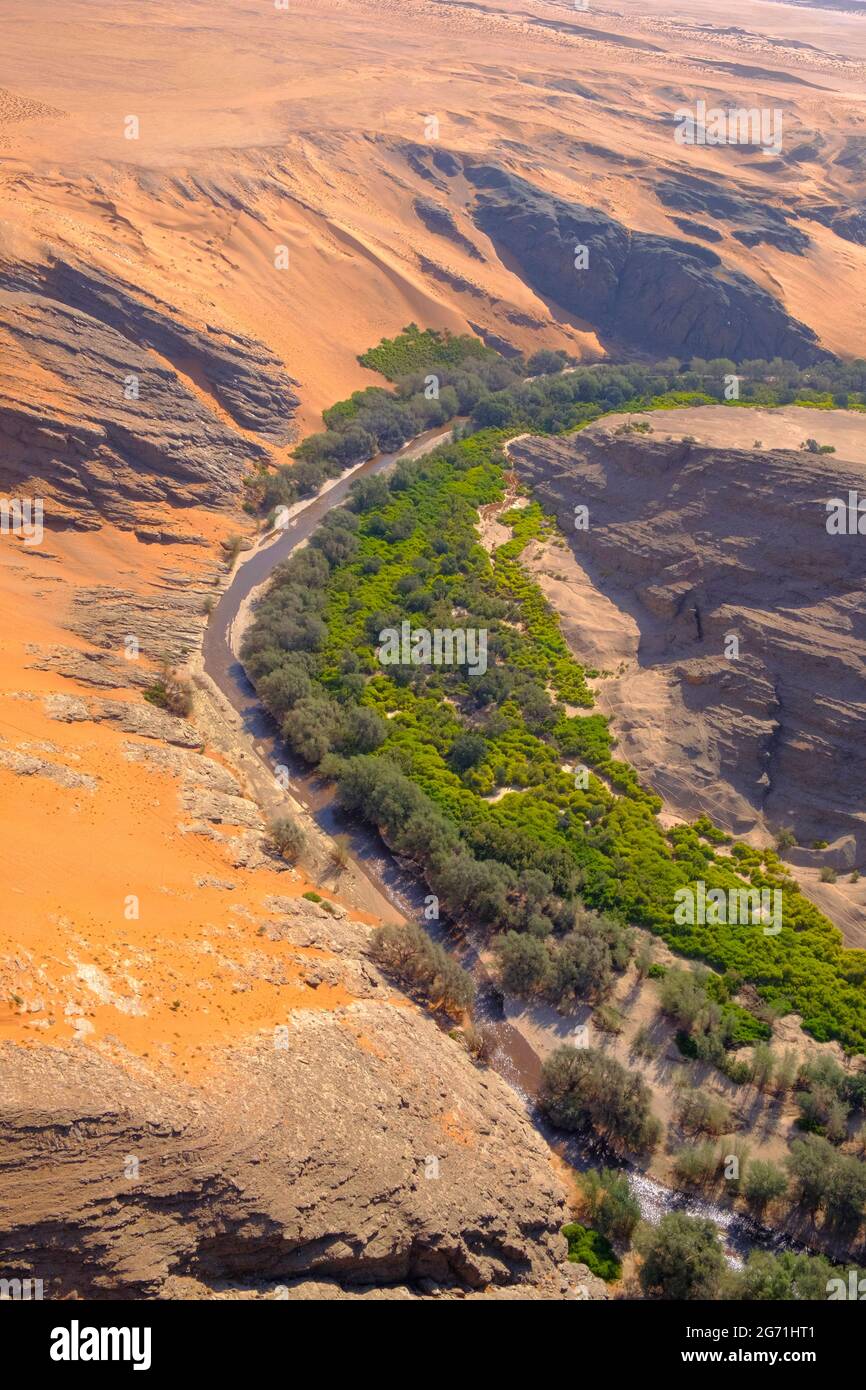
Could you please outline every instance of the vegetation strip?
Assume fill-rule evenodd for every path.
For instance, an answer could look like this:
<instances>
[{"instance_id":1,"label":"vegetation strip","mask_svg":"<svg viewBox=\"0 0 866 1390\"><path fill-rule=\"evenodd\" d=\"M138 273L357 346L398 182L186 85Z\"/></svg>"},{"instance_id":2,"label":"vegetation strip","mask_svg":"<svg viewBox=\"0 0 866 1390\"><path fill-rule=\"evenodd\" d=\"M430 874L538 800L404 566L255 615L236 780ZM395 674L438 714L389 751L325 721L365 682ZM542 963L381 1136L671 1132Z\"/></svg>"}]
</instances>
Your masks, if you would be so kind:
<instances>
[{"instance_id":1,"label":"vegetation strip","mask_svg":"<svg viewBox=\"0 0 866 1390\"><path fill-rule=\"evenodd\" d=\"M585 671L568 650L556 615L518 560L529 539L552 536L553 524L535 503L505 515L513 536L490 557L477 541L477 509L505 497L503 444L514 430L484 428L424 459L399 463L391 478L359 478L346 506L330 513L306 549L279 567L245 642L243 657L261 698L298 754L336 779L342 804L377 825L393 847L414 861L446 911L496 932L507 987L562 1002L603 995L611 974L629 959L631 923L647 927L677 951L714 967L705 987L716 1005L707 1027L688 1043L694 1054L723 1062L726 1049L768 1036L771 1013L798 1012L816 1039L837 1038L849 1051L866 1051L866 958L843 946L840 933L800 892L775 852L734 843L726 856L716 852L725 837L706 818L665 832L656 817L662 801L618 758L605 717L568 712L593 703ZM660 408L696 402L692 392L635 397L636 388L666 384L663 366L588 368L515 386L510 408L523 426L545 429L553 393L597 394L580 406L590 416L642 402ZM676 921L676 891L701 884L709 891L783 890L783 926L777 935L729 923ZM479 630L487 635L487 670L473 675L464 665L382 664L376 655L381 632ZM759 364L777 384L751 387L756 404L792 394L805 404L825 405L828 390L801 384L835 371ZM591 769L585 789L575 785L575 761ZM703 380L704 365L694 365L678 379ZM489 392L475 414L490 414ZM500 788L515 788L496 802L489 798ZM845 380L863 383L854 364Z\"/></svg>"}]
</instances>

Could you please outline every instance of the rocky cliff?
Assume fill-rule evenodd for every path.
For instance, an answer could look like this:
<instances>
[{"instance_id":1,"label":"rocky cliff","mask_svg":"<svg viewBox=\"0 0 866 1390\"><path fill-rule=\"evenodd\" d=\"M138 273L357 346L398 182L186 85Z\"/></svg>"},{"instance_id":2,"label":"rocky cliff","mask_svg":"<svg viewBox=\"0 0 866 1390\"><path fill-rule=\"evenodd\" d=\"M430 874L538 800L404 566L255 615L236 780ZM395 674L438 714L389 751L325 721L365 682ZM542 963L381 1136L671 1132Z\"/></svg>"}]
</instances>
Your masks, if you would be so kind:
<instances>
[{"instance_id":1,"label":"rocky cliff","mask_svg":"<svg viewBox=\"0 0 866 1390\"><path fill-rule=\"evenodd\" d=\"M266 819L293 807L253 751L238 717L199 675L193 719L177 718L140 698L153 672L121 656L123 631L135 630L156 611L148 595L96 590L85 607L102 649L33 642L32 614L47 602L32 574L24 574L22 624L23 668L0 698L0 789L14 812L4 838L18 872L0 938L0 1276L42 1279L46 1298L331 1297L378 1289L386 1296L604 1297L593 1277L566 1264L564 1189L518 1095L494 1071L476 1066L463 1044L402 994L369 957L371 886L352 868L335 870L327 842L307 819L303 863L292 869L268 848ZM179 593L160 599L163 626L194 621ZM52 534L41 553L21 556L38 571L67 535ZM190 575L184 593L202 596Z\"/></svg>"},{"instance_id":2,"label":"rocky cliff","mask_svg":"<svg viewBox=\"0 0 866 1390\"><path fill-rule=\"evenodd\" d=\"M740 360L779 356L805 365L824 356L811 329L792 318L778 301L745 274L727 265L712 251L695 243L631 230L595 207L565 202L496 166L467 164L466 176L478 191L474 214L477 224L503 252L514 258L523 277L537 290L592 326L607 345L632 345L661 356L668 353ZM780 217L780 228L755 232L761 240L785 232L789 240L796 235ZM580 247L587 248L586 265L575 264ZM679 201L678 207L704 204Z\"/></svg>"},{"instance_id":3,"label":"rocky cliff","mask_svg":"<svg viewBox=\"0 0 866 1390\"><path fill-rule=\"evenodd\" d=\"M229 1281L254 1281L262 1288L308 1276L346 1286L406 1284L468 1290L511 1285L559 1296L570 1287L564 1274L563 1198L544 1149L517 1099L497 1075L475 1070L462 1048L413 1007L404 1006L365 956L365 928L321 918L310 903L299 910L268 928L289 955L299 946L319 953L304 973L308 995L341 981L356 998L337 1010L287 1009L285 1034L253 1038L224 1057L218 1076L202 1087L160 1085L138 1067L114 1065L87 1047L0 1049L3 1083L0 1152L4 1197L0 1228L4 1274L43 1278L47 1297L158 1297L180 1292L172 1280L194 1279L202 1297Z\"/></svg>"},{"instance_id":4,"label":"rocky cliff","mask_svg":"<svg viewBox=\"0 0 866 1390\"><path fill-rule=\"evenodd\" d=\"M125 281L60 259L42 265L0 264L4 365L0 381L0 488L9 495L42 496L47 524L91 529L104 520L133 527L144 509L161 505L227 507L239 503L244 475L270 460L269 446L288 442L292 433L292 415L298 400L291 377L261 345L240 335L186 323L176 307L146 295Z\"/></svg>"},{"instance_id":5,"label":"rocky cliff","mask_svg":"<svg viewBox=\"0 0 866 1390\"><path fill-rule=\"evenodd\" d=\"M525 438L508 448L518 474L562 524L585 588L560 584L551 596L564 613L567 635L578 656L609 671L596 687L603 707L613 714L623 756L678 810L690 815L704 809L729 829L745 834L760 821L772 827L791 824L804 845L815 839L839 842L849 868L866 848L862 787L866 768L861 732L866 711L866 638L861 601L866 562L862 536L829 534L827 500L864 490L863 427L854 415L809 417L809 412L733 412L720 407L601 423L568 439ZM792 439L815 430L824 439L839 439L835 455L767 447L772 431L784 428ZM736 426L742 436L764 435L764 447L724 447L720 440ZM589 507L588 530L575 530L575 506Z\"/></svg>"}]
</instances>

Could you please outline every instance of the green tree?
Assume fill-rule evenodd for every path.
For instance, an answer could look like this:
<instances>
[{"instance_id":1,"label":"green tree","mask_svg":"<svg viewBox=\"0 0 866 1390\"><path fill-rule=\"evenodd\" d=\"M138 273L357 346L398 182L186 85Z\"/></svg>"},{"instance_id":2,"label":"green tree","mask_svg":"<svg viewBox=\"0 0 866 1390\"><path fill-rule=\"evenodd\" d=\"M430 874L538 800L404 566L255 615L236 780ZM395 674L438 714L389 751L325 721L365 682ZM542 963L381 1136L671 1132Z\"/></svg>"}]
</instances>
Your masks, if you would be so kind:
<instances>
[{"instance_id":1,"label":"green tree","mask_svg":"<svg viewBox=\"0 0 866 1390\"><path fill-rule=\"evenodd\" d=\"M640 1205L633 1191L627 1174L619 1170L605 1168L599 1171L591 1170L582 1175L581 1184L591 1215L592 1224L609 1239L623 1241L630 1239L639 1222L641 1214Z\"/></svg>"},{"instance_id":2,"label":"green tree","mask_svg":"<svg viewBox=\"0 0 866 1390\"><path fill-rule=\"evenodd\" d=\"M507 992L523 996L530 995L543 988L547 980L550 968L550 957L544 942L535 935L510 931L497 938L494 948L498 963L500 983Z\"/></svg>"},{"instance_id":3,"label":"green tree","mask_svg":"<svg viewBox=\"0 0 866 1390\"><path fill-rule=\"evenodd\" d=\"M458 772L462 772L478 765L486 757L487 747L486 740L479 734L472 732L466 732L458 735L451 747L449 758L452 765Z\"/></svg>"},{"instance_id":4,"label":"green tree","mask_svg":"<svg viewBox=\"0 0 866 1390\"><path fill-rule=\"evenodd\" d=\"M339 706L322 694L300 698L283 721L282 732L287 740L306 762L316 765L329 753L341 736L343 724L343 717Z\"/></svg>"},{"instance_id":5,"label":"green tree","mask_svg":"<svg viewBox=\"0 0 866 1390\"><path fill-rule=\"evenodd\" d=\"M778 1254L755 1250L750 1255L744 1268L733 1275L726 1293L732 1298L754 1301L825 1301L828 1296L828 1280L833 1277L834 1268L824 1256L812 1256L785 1251Z\"/></svg>"},{"instance_id":6,"label":"green tree","mask_svg":"<svg viewBox=\"0 0 866 1390\"><path fill-rule=\"evenodd\" d=\"M406 926L384 925L373 931L370 941L370 955L409 989L431 1004L457 1016L470 1007L474 996L474 984L470 975L438 943L434 943L420 926L409 922Z\"/></svg>"},{"instance_id":7,"label":"green tree","mask_svg":"<svg viewBox=\"0 0 866 1390\"><path fill-rule=\"evenodd\" d=\"M748 1167L743 1186L744 1196L749 1206L760 1216L771 1202L781 1197L788 1191L789 1179L785 1172L776 1164L767 1160L754 1159Z\"/></svg>"},{"instance_id":8,"label":"green tree","mask_svg":"<svg viewBox=\"0 0 866 1390\"><path fill-rule=\"evenodd\" d=\"M828 1193L835 1154L831 1145L825 1139L810 1133L802 1139L795 1140L786 1159L786 1163L795 1185L795 1190L798 1200L810 1210L817 1211L824 1203Z\"/></svg>"},{"instance_id":9,"label":"green tree","mask_svg":"<svg viewBox=\"0 0 866 1390\"><path fill-rule=\"evenodd\" d=\"M555 1050L543 1063L539 1100L539 1106L553 1123L567 1130L580 1130L589 1123L616 1145L636 1151L651 1149L659 1140L659 1125L650 1108L651 1092L641 1076L630 1071L610 1055L591 1048L580 1049L565 1044Z\"/></svg>"},{"instance_id":10,"label":"green tree","mask_svg":"<svg viewBox=\"0 0 866 1390\"><path fill-rule=\"evenodd\" d=\"M688 1185L704 1186L716 1180L719 1169L719 1160L714 1143L708 1142L686 1145L675 1154L674 1167L678 1180Z\"/></svg>"},{"instance_id":11,"label":"green tree","mask_svg":"<svg viewBox=\"0 0 866 1390\"><path fill-rule=\"evenodd\" d=\"M638 1276L645 1296L670 1300L688 1300L711 1299L718 1295L725 1269L724 1255L719 1244L716 1227L708 1220L689 1216L683 1213L669 1213L663 1216L657 1227L649 1227L639 1245L644 1258Z\"/></svg>"}]
</instances>

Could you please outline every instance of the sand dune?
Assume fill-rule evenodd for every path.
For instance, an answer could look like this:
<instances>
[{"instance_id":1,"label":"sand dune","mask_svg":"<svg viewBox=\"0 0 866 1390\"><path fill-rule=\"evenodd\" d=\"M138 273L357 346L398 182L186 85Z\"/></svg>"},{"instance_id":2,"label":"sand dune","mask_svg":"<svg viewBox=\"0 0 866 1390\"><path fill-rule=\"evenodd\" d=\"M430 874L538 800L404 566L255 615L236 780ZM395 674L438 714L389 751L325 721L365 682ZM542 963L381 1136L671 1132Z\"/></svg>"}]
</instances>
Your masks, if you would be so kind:
<instances>
[{"instance_id":1,"label":"sand dune","mask_svg":"<svg viewBox=\"0 0 866 1390\"><path fill-rule=\"evenodd\" d=\"M55 247L108 271L121 265L142 289L172 300L192 320L216 321L261 340L301 383L302 425L312 427L322 406L369 378L354 359L372 340L413 318L449 328L473 321L521 347L545 342L585 353L598 347L554 316L481 239L482 262L424 226L412 207L417 196L444 202L443 193L413 165L413 151L431 146L493 160L558 196L598 207L635 229L681 235L656 191L661 179L679 171L790 213L810 240L804 256L739 243L722 221L720 255L775 294L835 351L856 351L863 335L862 281L866 249L803 217L810 207L863 200L865 172L856 154L866 42L857 16L736 4L721 25L709 4L676 19L658 5L574 12L568 5L519 0L481 4L295 3L283 14L250 2L216 14L203 0L149 5L145 29L139 8L74 2L41 25L26 0L10 0L0 82L9 94L0 110L7 141L0 164L0 206L4 239L23 233L49 255ZM697 100L779 106L785 115L786 152L779 161L736 147L677 147L669 129L672 110ZM290 248L289 271L274 270L276 246ZM124 139L124 121L133 114L141 122L137 139ZM436 140L427 139L429 115L439 121Z\"/></svg>"}]
</instances>

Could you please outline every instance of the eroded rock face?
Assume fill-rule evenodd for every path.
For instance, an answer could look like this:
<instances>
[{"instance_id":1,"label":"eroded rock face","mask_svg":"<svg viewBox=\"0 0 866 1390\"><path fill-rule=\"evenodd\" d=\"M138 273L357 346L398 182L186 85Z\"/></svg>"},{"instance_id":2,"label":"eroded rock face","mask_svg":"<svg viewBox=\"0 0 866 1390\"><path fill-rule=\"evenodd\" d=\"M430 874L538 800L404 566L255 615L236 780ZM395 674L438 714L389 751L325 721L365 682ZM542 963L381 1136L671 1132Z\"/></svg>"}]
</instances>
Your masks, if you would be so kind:
<instances>
[{"instance_id":1,"label":"eroded rock face","mask_svg":"<svg viewBox=\"0 0 866 1390\"><path fill-rule=\"evenodd\" d=\"M417 216L428 229L452 241L474 259L483 261L483 256L469 239L460 231L451 212L445 207L428 199L416 198L413 205Z\"/></svg>"},{"instance_id":2,"label":"eroded rock face","mask_svg":"<svg viewBox=\"0 0 866 1390\"><path fill-rule=\"evenodd\" d=\"M546 1149L518 1097L495 1072L476 1068L464 1047L396 989L370 956L371 926L340 903L302 898L298 872L267 850L263 815L239 775L246 749L230 743L217 758L202 752L205 693L197 686L198 726L140 700L105 698L95 677L103 666L112 681L124 672L110 653L91 654L83 694L45 693L44 710L59 739L69 722L88 749L87 724L116 740L123 768L171 780L150 786L143 799L150 812L164 805L164 824L219 851L196 859L195 891L169 871L145 931L112 925L98 953L68 912L54 924L49 955L20 947L0 956L4 990L27 1042L0 1045L0 1274L43 1279L46 1296L196 1298L246 1296L318 1297L376 1290L394 1297L482 1295L487 1290L546 1298L602 1296L565 1265L565 1198ZM99 779L62 766L54 757L78 758L73 750L30 739L13 747L0 741L0 767L24 779L51 776L91 805L111 790L113 771L107 744L101 744ZM179 937L167 923L173 902L178 904ZM49 654L48 670L70 657L61 649Z\"/></svg>"},{"instance_id":3,"label":"eroded rock face","mask_svg":"<svg viewBox=\"0 0 866 1390\"><path fill-rule=\"evenodd\" d=\"M827 226L839 236L858 245L866 245L866 205L834 205L830 204L808 209L803 214Z\"/></svg>"},{"instance_id":4,"label":"eroded rock face","mask_svg":"<svg viewBox=\"0 0 866 1390\"><path fill-rule=\"evenodd\" d=\"M828 534L827 499L864 491L866 465L801 451L724 448L636 433L616 434L606 423L567 439L526 438L508 447L517 473L558 518L587 580L624 615L620 643L606 664L618 674L596 684L602 708L613 715L620 751L680 814L706 812L739 835L757 826L792 825L802 843L853 837L861 857L866 844L864 721L866 717L866 632L862 602L866 557L864 536ZM577 656L599 661L588 637L596 635L598 615L575 591L574 611L566 611L566 634ZM577 504L589 506L589 529L574 530ZM594 628L584 641L581 606Z\"/></svg>"},{"instance_id":5,"label":"eroded rock face","mask_svg":"<svg viewBox=\"0 0 866 1390\"><path fill-rule=\"evenodd\" d=\"M704 246L640 232L634 232L597 209L564 202L494 165L467 165L465 174L478 191L474 214L476 222L495 244L517 260L522 274L532 286L592 325L606 339L662 354L671 353L740 360L780 356L805 365L824 356L811 329L790 317L776 300L743 273L724 266L720 258ZM575 250L580 246L588 247L589 263L584 270L575 267ZM792 233L782 219L782 230Z\"/></svg>"},{"instance_id":6,"label":"eroded rock face","mask_svg":"<svg viewBox=\"0 0 866 1390\"><path fill-rule=\"evenodd\" d=\"M801 255L809 249L809 237L800 229L790 224L790 214L770 204L768 200L745 196L720 189L711 181L698 176L681 174L660 181L656 189L657 195L664 206L691 214L712 217L731 229L733 237L746 246L768 244L788 253ZM715 236L704 239L721 240L717 232Z\"/></svg>"},{"instance_id":7,"label":"eroded rock face","mask_svg":"<svg viewBox=\"0 0 866 1390\"><path fill-rule=\"evenodd\" d=\"M145 298L125 282L58 260L47 266L0 265L0 299L5 335L29 371L18 372L11 361L0 382L0 485L7 493L44 496L46 524L94 528L104 519L129 528L160 505L225 507L237 504L242 480L252 466L270 461L268 445L290 441L292 414L298 402L293 381L263 347L240 335L187 325L175 307ZM195 379L202 384L197 395L190 383Z\"/></svg>"},{"instance_id":8,"label":"eroded rock face","mask_svg":"<svg viewBox=\"0 0 866 1390\"><path fill-rule=\"evenodd\" d=\"M188 1277L207 1290L228 1279L287 1281L307 1277L347 1286L435 1281L438 1286L476 1290L490 1286L545 1286L553 1297L566 1294L563 1197L544 1148L515 1095L496 1074L474 1069L460 1046L415 1008L392 1006L380 996L330 1013L298 1010L290 1014L285 1048L266 1036L225 1057L225 1069L202 1090L160 1087L125 1071L86 1047L22 1049L6 1045L0 1054L4 1078L0 1139L4 1197L0 1228L5 1273L44 1278L47 1298L74 1292L90 1297L166 1295L172 1279ZM369 963L377 996L391 995L389 986Z\"/></svg>"}]
</instances>

